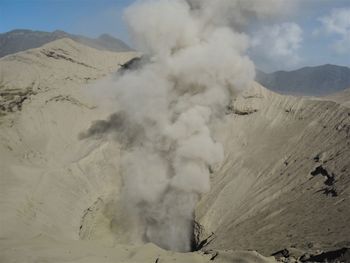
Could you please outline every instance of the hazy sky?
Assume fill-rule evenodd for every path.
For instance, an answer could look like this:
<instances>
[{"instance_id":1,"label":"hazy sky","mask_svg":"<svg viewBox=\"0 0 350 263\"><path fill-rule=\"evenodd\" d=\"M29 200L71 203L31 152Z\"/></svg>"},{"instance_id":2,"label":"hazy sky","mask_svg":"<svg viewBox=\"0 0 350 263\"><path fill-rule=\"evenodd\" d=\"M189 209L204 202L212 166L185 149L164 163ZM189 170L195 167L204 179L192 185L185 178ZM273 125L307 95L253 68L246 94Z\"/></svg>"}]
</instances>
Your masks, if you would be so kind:
<instances>
[{"instance_id":1,"label":"hazy sky","mask_svg":"<svg viewBox=\"0 0 350 263\"><path fill-rule=\"evenodd\" d=\"M329 63L350 66L350 0L291 0L289 1L300 1L299 8L289 16L281 18L276 21L271 21L267 24L260 24L250 29L250 35L252 39L252 50L250 54L259 68L269 72L280 69L293 69L303 66L324 64ZM48 31L59 29L69 32L95 37L103 33L108 33L129 42L122 18L123 9L135 0L0 0L0 33L20 28Z\"/></svg>"}]
</instances>

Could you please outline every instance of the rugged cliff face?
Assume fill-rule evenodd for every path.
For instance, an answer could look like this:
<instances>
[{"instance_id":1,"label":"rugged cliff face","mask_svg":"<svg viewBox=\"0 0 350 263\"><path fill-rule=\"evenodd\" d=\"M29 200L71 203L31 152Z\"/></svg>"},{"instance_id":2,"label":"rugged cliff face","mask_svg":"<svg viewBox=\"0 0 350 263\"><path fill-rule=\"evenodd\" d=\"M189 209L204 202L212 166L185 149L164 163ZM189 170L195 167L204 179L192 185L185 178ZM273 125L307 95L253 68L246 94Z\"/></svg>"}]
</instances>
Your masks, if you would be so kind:
<instances>
[{"instance_id":1,"label":"rugged cliff face","mask_svg":"<svg viewBox=\"0 0 350 263\"><path fill-rule=\"evenodd\" d=\"M308 251L317 254L321 250L332 250L349 246L350 233L347 225L350 219L349 202L350 110L334 102L310 100L277 95L256 84L253 88L235 98L227 109L226 116L214 127L216 139L225 146L225 162L219 167L210 167L212 174L210 192L203 196L196 210L197 233L197 246L201 251L183 254L165 251L151 244L144 244L130 235L129 230L132 223L124 218L124 209L119 202L123 182L120 173L120 156L124 153L119 141L106 138L82 139L81 134L89 129L95 120L104 120L115 110L113 105L100 105L86 92L88 84L117 70L119 66L138 55L134 53L117 53L95 50L69 40L63 39L33 50L8 56L0 60L0 113L0 212L0 261L9 262L21 261L76 262L215 262L269 262L274 261L249 250L253 249L267 256L279 250L286 248L297 257Z\"/></svg>"}]
</instances>

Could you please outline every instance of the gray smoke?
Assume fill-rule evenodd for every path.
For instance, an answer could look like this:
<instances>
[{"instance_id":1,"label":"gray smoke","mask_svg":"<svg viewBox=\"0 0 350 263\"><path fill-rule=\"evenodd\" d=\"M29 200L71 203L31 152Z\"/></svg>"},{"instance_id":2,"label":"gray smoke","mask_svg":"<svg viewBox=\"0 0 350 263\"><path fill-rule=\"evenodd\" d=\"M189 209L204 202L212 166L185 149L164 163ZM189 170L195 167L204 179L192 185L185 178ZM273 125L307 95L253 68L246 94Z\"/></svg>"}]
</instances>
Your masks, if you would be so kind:
<instances>
[{"instance_id":1,"label":"gray smoke","mask_svg":"<svg viewBox=\"0 0 350 263\"><path fill-rule=\"evenodd\" d=\"M209 167L220 166L224 154L222 145L212 137L212 124L223 116L233 94L249 86L254 79L255 71L253 63L246 55L250 40L242 31L251 19L260 19L281 11L282 0L221 0L152 0L138 2L125 10L125 19L128 25L130 34L137 48L152 58L149 63L134 71L128 71L109 83L107 94L112 95L121 112L112 115L109 120L96 122L83 137L94 136L106 132L115 131L124 148L122 159L122 174L123 180L122 201L126 209L126 217L130 218L130 230L134 239L143 242L152 242L166 249L177 251L189 251L191 247L194 208L200 196L210 189Z\"/></svg>"}]
</instances>

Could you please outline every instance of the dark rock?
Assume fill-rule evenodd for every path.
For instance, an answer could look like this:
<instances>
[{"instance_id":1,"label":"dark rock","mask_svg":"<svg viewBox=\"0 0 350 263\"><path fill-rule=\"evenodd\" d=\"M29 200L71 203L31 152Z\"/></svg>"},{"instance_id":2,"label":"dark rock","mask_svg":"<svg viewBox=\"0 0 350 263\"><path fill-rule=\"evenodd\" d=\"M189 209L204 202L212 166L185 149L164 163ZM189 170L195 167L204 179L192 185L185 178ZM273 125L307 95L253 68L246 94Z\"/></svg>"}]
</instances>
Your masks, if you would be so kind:
<instances>
[{"instance_id":1,"label":"dark rock","mask_svg":"<svg viewBox=\"0 0 350 263\"><path fill-rule=\"evenodd\" d=\"M348 248L342 248L332 251L324 252L320 254L316 255L306 256L301 257L300 260L302 262L350 262L350 249Z\"/></svg>"},{"instance_id":2,"label":"dark rock","mask_svg":"<svg viewBox=\"0 0 350 263\"><path fill-rule=\"evenodd\" d=\"M226 112L227 116L229 114L242 115L240 116L249 115L255 113L259 110L255 109L250 109L244 110L240 110L231 105L230 105L226 107Z\"/></svg>"},{"instance_id":3,"label":"dark rock","mask_svg":"<svg viewBox=\"0 0 350 263\"><path fill-rule=\"evenodd\" d=\"M125 63L120 65L120 70L119 68L118 72L123 73L132 70L137 70L141 68L146 64L150 62L150 60L147 56L144 56L140 57L136 57L130 60Z\"/></svg>"},{"instance_id":4,"label":"dark rock","mask_svg":"<svg viewBox=\"0 0 350 263\"><path fill-rule=\"evenodd\" d=\"M319 176L320 175L326 177L326 180L324 181L325 187L317 191L316 192L316 193L321 192L327 196L336 197L338 196L338 192L336 190L335 185L336 179L335 181L335 176L333 173L331 174L321 165L317 167L312 171L311 170L311 175L315 176Z\"/></svg>"},{"instance_id":5,"label":"dark rock","mask_svg":"<svg viewBox=\"0 0 350 263\"><path fill-rule=\"evenodd\" d=\"M288 258L289 256L289 251L288 249L285 249L278 251L270 255L273 256L278 260L282 258Z\"/></svg>"},{"instance_id":6,"label":"dark rock","mask_svg":"<svg viewBox=\"0 0 350 263\"><path fill-rule=\"evenodd\" d=\"M193 222L193 230L192 247L192 251L197 251L202 249L210 244L216 237L214 233L211 233L207 238L203 239L201 239L204 229L203 228L198 222L194 221Z\"/></svg>"}]
</instances>

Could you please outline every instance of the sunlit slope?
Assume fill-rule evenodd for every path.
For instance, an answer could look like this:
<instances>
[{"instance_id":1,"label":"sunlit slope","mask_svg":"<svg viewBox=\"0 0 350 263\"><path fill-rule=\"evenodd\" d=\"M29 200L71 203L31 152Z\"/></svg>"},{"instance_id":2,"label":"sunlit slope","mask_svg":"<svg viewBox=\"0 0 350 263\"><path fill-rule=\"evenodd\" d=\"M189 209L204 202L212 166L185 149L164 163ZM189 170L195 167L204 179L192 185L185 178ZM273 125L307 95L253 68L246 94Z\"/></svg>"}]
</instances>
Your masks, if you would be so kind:
<instances>
[{"instance_id":1,"label":"sunlit slope","mask_svg":"<svg viewBox=\"0 0 350 263\"><path fill-rule=\"evenodd\" d=\"M118 53L98 50L80 44L68 39L60 39L38 48L18 53L4 57L0 59L0 111L15 111L21 108L22 103L33 95L57 88L70 87L79 87L84 84L100 78L118 69L119 65L134 57L137 53L129 52Z\"/></svg>"},{"instance_id":2,"label":"sunlit slope","mask_svg":"<svg viewBox=\"0 0 350 263\"><path fill-rule=\"evenodd\" d=\"M40 233L60 237L79 238L80 221L84 211L102 195L111 194L111 187L115 190L118 186L118 146L111 142L82 141L78 139L78 134L88 128L93 120L105 117L105 113L94 105L88 98L85 85L89 80L101 77L118 69L119 65L134 57L135 53L117 53L95 50L68 39L62 39L39 48L9 56L0 60L1 68L1 116L0 123L1 189L0 193L1 225L0 233L3 238L13 238L28 237Z\"/></svg>"}]
</instances>

